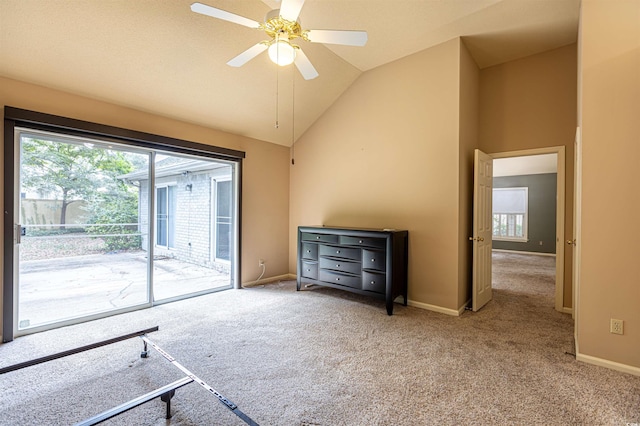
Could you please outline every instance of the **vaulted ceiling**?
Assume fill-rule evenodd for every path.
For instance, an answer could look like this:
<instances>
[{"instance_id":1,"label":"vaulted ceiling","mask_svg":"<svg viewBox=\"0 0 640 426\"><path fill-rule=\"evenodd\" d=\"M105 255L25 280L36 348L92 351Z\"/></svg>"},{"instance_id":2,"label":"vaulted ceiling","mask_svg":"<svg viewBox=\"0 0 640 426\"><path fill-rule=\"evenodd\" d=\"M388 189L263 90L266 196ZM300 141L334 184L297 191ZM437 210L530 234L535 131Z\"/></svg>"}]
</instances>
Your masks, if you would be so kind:
<instances>
[{"instance_id":1,"label":"vaulted ceiling","mask_svg":"<svg viewBox=\"0 0 640 426\"><path fill-rule=\"evenodd\" d=\"M37 84L225 131L287 146L300 136L363 72L460 36L479 66L483 68L576 42L580 0L305 0L299 19L304 29L352 29L368 31L368 43L363 47L328 45L300 41L300 45L319 73L316 79L304 81L293 65L278 68L264 53L237 69L226 65L227 61L266 37L261 31L194 13L189 9L193 0L0 0L0 76ZM198 0L203 3L261 22L268 11L280 7L277 0Z\"/></svg>"}]
</instances>

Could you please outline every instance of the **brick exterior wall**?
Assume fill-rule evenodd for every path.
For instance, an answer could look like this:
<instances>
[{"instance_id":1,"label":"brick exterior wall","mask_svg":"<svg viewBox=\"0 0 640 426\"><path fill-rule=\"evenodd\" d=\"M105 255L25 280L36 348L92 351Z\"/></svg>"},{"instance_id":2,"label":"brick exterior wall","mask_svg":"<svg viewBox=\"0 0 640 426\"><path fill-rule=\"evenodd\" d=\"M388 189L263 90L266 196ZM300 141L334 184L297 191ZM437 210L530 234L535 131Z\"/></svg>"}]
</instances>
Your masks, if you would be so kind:
<instances>
[{"instance_id":1,"label":"brick exterior wall","mask_svg":"<svg viewBox=\"0 0 640 426\"><path fill-rule=\"evenodd\" d=\"M175 185L176 191L175 238L174 247L169 248L158 246L154 247L154 256L166 256L195 264L212 268L224 273L230 273L230 262L213 260L213 227L214 203L212 187L213 183L212 179L230 177L231 167L224 168L207 171L161 177L156 179L156 187L167 185ZM149 181L143 179L140 183L139 208L141 229L145 230L148 225L149 201ZM142 241L142 248L147 251L148 243L148 236L144 235Z\"/></svg>"}]
</instances>

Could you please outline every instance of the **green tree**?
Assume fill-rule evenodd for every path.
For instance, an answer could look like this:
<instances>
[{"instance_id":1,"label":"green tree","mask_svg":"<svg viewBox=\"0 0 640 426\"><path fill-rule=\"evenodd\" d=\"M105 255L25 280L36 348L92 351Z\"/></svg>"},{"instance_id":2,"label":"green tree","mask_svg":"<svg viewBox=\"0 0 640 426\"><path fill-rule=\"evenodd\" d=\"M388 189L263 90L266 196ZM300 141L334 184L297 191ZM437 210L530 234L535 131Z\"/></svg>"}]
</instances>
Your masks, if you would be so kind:
<instances>
[{"instance_id":1,"label":"green tree","mask_svg":"<svg viewBox=\"0 0 640 426\"><path fill-rule=\"evenodd\" d=\"M96 224L89 227L86 231L90 234L99 235L104 240L107 250L112 251L119 250L140 249L141 245L141 237L137 235L138 209L138 194L130 191L116 193L101 193L89 203L90 212L92 213L90 222Z\"/></svg>"},{"instance_id":2,"label":"green tree","mask_svg":"<svg viewBox=\"0 0 640 426\"><path fill-rule=\"evenodd\" d=\"M89 143L79 144L28 138L21 140L22 154L22 167L21 174L23 190L28 190L55 194L56 198L62 202L60 217L60 231L65 231L67 224L67 209L70 204L79 200L85 201L85 209L89 214L88 223L94 224L86 229L87 233L100 237L108 250L139 249L141 245L140 235L123 235L138 233L138 188L126 182L121 176L130 172L135 168L146 168L149 158L145 155L118 151L95 146Z\"/></svg>"},{"instance_id":3,"label":"green tree","mask_svg":"<svg viewBox=\"0 0 640 426\"><path fill-rule=\"evenodd\" d=\"M90 145L67 143L30 138L24 138L21 143L22 155L22 167L21 184L24 189L54 194L62 202L60 218L61 229L65 229L67 208L73 202L77 200L89 200L97 191L127 190L125 183L115 177L132 170L132 164L119 152L94 148Z\"/></svg>"},{"instance_id":4,"label":"green tree","mask_svg":"<svg viewBox=\"0 0 640 426\"><path fill-rule=\"evenodd\" d=\"M119 152L110 152L99 164L101 174L103 178L102 185L99 191L91 193L87 199L88 203L87 210L90 214L89 222L95 224L87 229L87 233L101 236L105 243L107 249L111 251L120 250L137 249L141 248L141 236L125 234L138 234L138 205L139 199L138 188L129 184L118 176L131 172L134 168L134 163L141 167L146 167L146 161L141 159L147 157L136 154L130 154Z\"/></svg>"},{"instance_id":5,"label":"green tree","mask_svg":"<svg viewBox=\"0 0 640 426\"><path fill-rule=\"evenodd\" d=\"M109 224L138 222L137 192L119 177L133 170L132 161L122 152L96 147L91 144L76 144L32 138L24 138L21 142L22 155L21 180L23 189L54 194L62 203L60 217L60 230L64 231L66 227L68 206L75 201L83 200L88 203L87 209L91 215L90 223L105 223Z\"/></svg>"}]
</instances>

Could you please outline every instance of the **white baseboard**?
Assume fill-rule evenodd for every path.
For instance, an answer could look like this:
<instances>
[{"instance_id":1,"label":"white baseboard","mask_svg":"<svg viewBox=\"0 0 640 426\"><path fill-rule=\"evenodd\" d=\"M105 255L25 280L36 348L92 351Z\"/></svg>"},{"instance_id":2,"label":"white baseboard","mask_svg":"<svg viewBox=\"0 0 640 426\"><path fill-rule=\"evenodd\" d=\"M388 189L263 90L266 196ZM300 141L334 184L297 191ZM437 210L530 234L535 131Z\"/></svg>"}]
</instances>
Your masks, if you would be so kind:
<instances>
[{"instance_id":1,"label":"white baseboard","mask_svg":"<svg viewBox=\"0 0 640 426\"><path fill-rule=\"evenodd\" d=\"M242 284L242 287L248 288L260 285L277 281L290 280L295 280L297 275L291 274L282 275L271 277L261 279L256 281L252 281Z\"/></svg>"},{"instance_id":2,"label":"white baseboard","mask_svg":"<svg viewBox=\"0 0 640 426\"><path fill-rule=\"evenodd\" d=\"M530 255L547 256L552 257L556 257L556 253L543 253L539 252L519 251L515 250L499 249L493 249L491 250L495 252L510 253L521 254Z\"/></svg>"},{"instance_id":3,"label":"white baseboard","mask_svg":"<svg viewBox=\"0 0 640 426\"><path fill-rule=\"evenodd\" d=\"M460 316L461 312L458 310L451 309L438 306L424 303L410 300L408 300L408 305L410 306L432 311L449 315L454 316ZM464 306L461 310L464 311Z\"/></svg>"},{"instance_id":4,"label":"white baseboard","mask_svg":"<svg viewBox=\"0 0 640 426\"><path fill-rule=\"evenodd\" d=\"M591 356L578 353L576 356L576 360L595 365L638 376L640 376L640 368L603 359Z\"/></svg>"},{"instance_id":5,"label":"white baseboard","mask_svg":"<svg viewBox=\"0 0 640 426\"><path fill-rule=\"evenodd\" d=\"M562 308L560 311L560 312L568 314L573 315L573 308L563 307Z\"/></svg>"}]
</instances>

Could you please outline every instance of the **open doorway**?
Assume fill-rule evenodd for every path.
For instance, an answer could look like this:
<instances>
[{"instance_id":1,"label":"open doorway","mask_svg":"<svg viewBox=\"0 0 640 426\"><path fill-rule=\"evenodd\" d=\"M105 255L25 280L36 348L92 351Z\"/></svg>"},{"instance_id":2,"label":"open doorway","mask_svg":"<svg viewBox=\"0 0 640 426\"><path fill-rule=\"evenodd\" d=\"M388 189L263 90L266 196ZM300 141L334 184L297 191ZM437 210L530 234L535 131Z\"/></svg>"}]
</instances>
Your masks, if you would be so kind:
<instances>
[{"instance_id":1,"label":"open doorway","mask_svg":"<svg viewBox=\"0 0 640 426\"><path fill-rule=\"evenodd\" d=\"M516 271L532 283L538 282L540 286L544 286L544 275L547 283L553 278L553 304L556 310L563 311L564 277L564 211L565 187L564 146L539 149L491 154L494 160L493 177L494 192L492 269L498 271L497 278L509 283L507 275ZM517 262L521 263L521 269L516 266Z\"/></svg>"}]
</instances>

